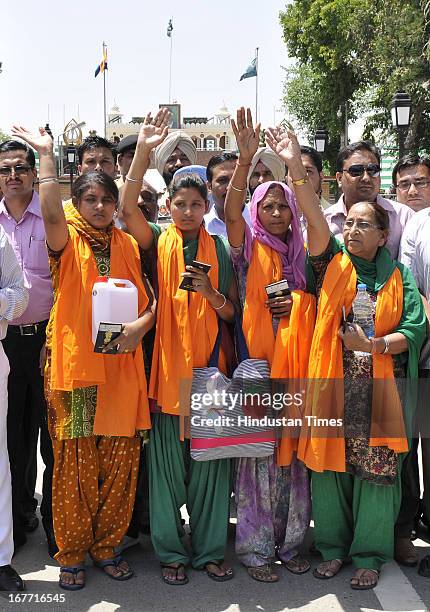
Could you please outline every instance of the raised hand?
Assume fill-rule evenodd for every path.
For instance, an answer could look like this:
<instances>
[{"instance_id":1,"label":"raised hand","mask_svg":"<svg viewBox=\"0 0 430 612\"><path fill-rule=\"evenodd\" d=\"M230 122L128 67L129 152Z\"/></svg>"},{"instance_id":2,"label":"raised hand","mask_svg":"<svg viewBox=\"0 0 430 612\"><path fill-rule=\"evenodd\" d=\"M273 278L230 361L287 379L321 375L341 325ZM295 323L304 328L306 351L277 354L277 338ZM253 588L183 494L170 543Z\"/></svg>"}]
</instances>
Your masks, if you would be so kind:
<instances>
[{"instance_id":1,"label":"raised hand","mask_svg":"<svg viewBox=\"0 0 430 612\"><path fill-rule=\"evenodd\" d=\"M289 167L295 163L299 163L301 166L301 155L300 146L298 142L297 137L292 130L283 131L283 130L280 126L273 128L267 128L265 132L266 142L267 144L284 162Z\"/></svg>"},{"instance_id":2,"label":"raised hand","mask_svg":"<svg viewBox=\"0 0 430 612\"><path fill-rule=\"evenodd\" d=\"M31 132L27 129L21 126L17 126L13 125L11 131L12 135L21 139L28 143L32 147L38 152L43 151L53 151L53 140L51 136L47 133L43 127L39 127L39 132Z\"/></svg>"},{"instance_id":3,"label":"raised hand","mask_svg":"<svg viewBox=\"0 0 430 612\"><path fill-rule=\"evenodd\" d=\"M138 137L137 146L148 150L152 150L164 141L168 133L168 129L171 119L171 112L166 108L161 108L153 119L150 112L149 112L145 118L141 126Z\"/></svg>"},{"instance_id":4,"label":"raised hand","mask_svg":"<svg viewBox=\"0 0 430 612\"><path fill-rule=\"evenodd\" d=\"M260 136L260 123L258 123L254 129L251 111L248 107L246 114L243 106L237 110L237 117L236 122L232 119L231 123L238 147L241 160L248 162L250 162L255 154L259 146Z\"/></svg>"}]
</instances>

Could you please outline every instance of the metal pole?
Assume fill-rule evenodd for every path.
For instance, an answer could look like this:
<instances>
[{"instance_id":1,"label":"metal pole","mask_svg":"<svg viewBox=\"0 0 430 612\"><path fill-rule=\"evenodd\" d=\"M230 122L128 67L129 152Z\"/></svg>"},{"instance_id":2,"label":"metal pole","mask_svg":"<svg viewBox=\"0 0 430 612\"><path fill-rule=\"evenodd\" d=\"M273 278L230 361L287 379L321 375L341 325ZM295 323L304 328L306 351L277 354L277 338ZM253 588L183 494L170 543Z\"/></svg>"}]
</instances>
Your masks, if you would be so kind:
<instances>
[{"instance_id":1,"label":"metal pole","mask_svg":"<svg viewBox=\"0 0 430 612\"><path fill-rule=\"evenodd\" d=\"M104 69L103 72L103 93L104 99L103 97L104 103L104 136L106 139L106 69ZM104 42L103 43L103 57L104 59L105 48L106 46Z\"/></svg>"},{"instance_id":2,"label":"metal pole","mask_svg":"<svg viewBox=\"0 0 430 612\"><path fill-rule=\"evenodd\" d=\"M171 93L172 73L172 51L173 39L173 35L171 31L170 36L170 52L169 71L169 97L168 95L169 105L171 102Z\"/></svg>"},{"instance_id":3,"label":"metal pole","mask_svg":"<svg viewBox=\"0 0 430 612\"><path fill-rule=\"evenodd\" d=\"M399 160L400 158L401 160L405 153L405 136L406 136L405 132L405 128L399 126L398 130L399 150Z\"/></svg>"},{"instance_id":4,"label":"metal pole","mask_svg":"<svg viewBox=\"0 0 430 612\"><path fill-rule=\"evenodd\" d=\"M73 176L74 165L74 161L69 164L70 178L70 199L72 196Z\"/></svg>"},{"instance_id":5,"label":"metal pole","mask_svg":"<svg viewBox=\"0 0 430 612\"><path fill-rule=\"evenodd\" d=\"M258 57L259 49L257 46L256 51L256 82L255 103L255 122L258 123Z\"/></svg>"}]
</instances>

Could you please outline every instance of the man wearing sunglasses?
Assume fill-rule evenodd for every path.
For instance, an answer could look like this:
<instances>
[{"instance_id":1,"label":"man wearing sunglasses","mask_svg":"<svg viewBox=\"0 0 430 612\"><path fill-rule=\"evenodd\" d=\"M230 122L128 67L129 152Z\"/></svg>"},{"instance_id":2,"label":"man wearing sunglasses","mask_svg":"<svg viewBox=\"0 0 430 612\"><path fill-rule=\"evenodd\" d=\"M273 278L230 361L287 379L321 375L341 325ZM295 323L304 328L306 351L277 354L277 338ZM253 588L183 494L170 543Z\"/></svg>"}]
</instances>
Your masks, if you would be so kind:
<instances>
[{"instance_id":1,"label":"man wearing sunglasses","mask_svg":"<svg viewBox=\"0 0 430 612\"><path fill-rule=\"evenodd\" d=\"M0 203L0 223L7 235L23 272L25 283L29 290L29 300L27 309L9 325L3 346L10 363L7 432L12 481L13 534L16 549L26 542L26 533L37 529L39 521L36 515L37 501L34 494L37 474L37 445L40 429L40 450L45 466L41 512L50 554L55 554L56 547L52 523L52 500L51 496L53 463L52 445L47 426L42 365L44 358L45 332L53 300L52 289L45 238L45 233L38 194L33 188L37 176L34 153L25 143L10 140L0 144L0 188L4 196Z\"/></svg>"},{"instance_id":2,"label":"man wearing sunglasses","mask_svg":"<svg viewBox=\"0 0 430 612\"><path fill-rule=\"evenodd\" d=\"M413 154L408 154L398 161L393 170L392 176L393 184L396 189L396 193L397 201L408 206L416 212L430 206L430 157L420 157Z\"/></svg>"},{"instance_id":3,"label":"man wearing sunglasses","mask_svg":"<svg viewBox=\"0 0 430 612\"><path fill-rule=\"evenodd\" d=\"M390 223L388 239L386 245L392 257L397 258L401 236L407 222L413 214L412 208L384 198L379 193L381 184L380 173L380 154L378 149L372 144L366 141L360 141L348 145L340 150L337 159L337 166L336 179L343 193L338 202L324 211L325 216L331 231L338 239L342 240L343 226L349 210L355 204L361 202L377 202L387 211Z\"/></svg>"}]
</instances>

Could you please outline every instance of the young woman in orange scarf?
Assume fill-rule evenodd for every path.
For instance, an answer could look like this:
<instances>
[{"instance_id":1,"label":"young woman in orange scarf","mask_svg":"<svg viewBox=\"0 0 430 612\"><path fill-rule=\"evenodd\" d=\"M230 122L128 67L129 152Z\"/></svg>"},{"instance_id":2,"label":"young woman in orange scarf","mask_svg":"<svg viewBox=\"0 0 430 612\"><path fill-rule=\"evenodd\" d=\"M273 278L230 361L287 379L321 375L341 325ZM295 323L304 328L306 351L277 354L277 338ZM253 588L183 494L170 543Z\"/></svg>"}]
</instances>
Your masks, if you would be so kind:
<instances>
[{"instance_id":1,"label":"young woman in orange scarf","mask_svg":"<svg viewBox=\"0 0 430 612\"><path fill-rule=\"evenodd\" d=\"M226 543L229 512L231 463L228 459L198 462L190 458L189 441L180 441L180 395L185 396L185 409L190 408L187 388L191 382L194 368L207 366L218 332L218 318L228 322L233 322L237 292L226 246L220 237L209 235L203 226L203 217L208 211L207 187L200 177L191 174L174 179L170 187L168 205L173 222L160 236L160 228L147 222L137 205L141 180L148 166L151 150L165 138L167 132L168 112L162 109L153 120L148 114L141 128L133 161L122 194L122 214L129 230L144 251L157 242L158 272L158 301L157 324L149 394L155 402L149 448L150 502L151 535L156 554L161 563L163 581L171 585L182 585L189 581L184 570L190 559L182 541L184 531L181 522L180 507L186 503L190 519L192 550L191 562L195 569L205 569L209 577L217 581L230 580L234 573L223 562ZM212 267L207 274L192 266L193 259L208 264ZM194 292L179 288L184 276L191 279Z\"/></svg>"},{"instance_id":2,"label":"young woman in orange scarf","mask_svg":"<svg viewBox=\"0 0 430 612\"><path fill-rule=\"evenodd\" d=\"M133 508L139 459L140 439L136 432L150 428L149 411L141 340L155 322L155 305L149 306L148 291L142 279L138 246L134 239L114 227L113 220L118 200L118 190L113 180L104 173L94 172L80 176L73 185L72 202L63 207L56 173L52 139L41 127L40 134L32 134L24 128L15 127L13 132L36 149L40 160L40 201L49 252L54 294L54 303L47 330L47 361L45 377L49 424L54 449L53 512L55 536L59 551L55 556L60 565L60 587L69 590L78 590L85 586L85 557L88 552L96 565L114 580L125 580L134 575L128 563L114 552L126 533ZM92 289L97 276L109 276L131 280L137 288L139 317L136 321L125 324L119 337L105 348L117 345L118 356L94 353L92 341Z\"/></svg>"},{"instance_id":3,"label":"young woman in orange scarf","mask_svg":"<svg viewBox=\"0 0 430 612\"><path fill-rule=\"evenodd\" d=\"M351 557L356 570L350 582L353 589L371 589L377 585L381 565L393 558L394 527L401 501L400 473L402 460L408 449L407 431L414 405L413 388L409 383L401 401L395 378L404 378L407 383L417 377L419 352L425 336L426 322L422 302L412 276L402 264L392 260L385 246L389 224L387 212L376 203L362 202L353 206L348 213L343 234L344 244L340 244L330 233L316 197L307 181L297 140L292 132L283 133L279 130L268 130L267 140L288 166L300 206L307 220L309 261L309 277L318 299L318 312L309 361L309 385L305 416L308 427L302 428L298 455L312 471L312 492L316 547L325 559L314 571L314 576L321 579L331 579ZM368 338L361 327L354 321L352 307L358 283L364 284L373 305L375 337ZM365 184L379 170L367 165L357 165L352 154L345 163L342 171L350 181L361 181ZM316 419L333 419L331 428Z\"/></svg>"},{"instance_id":4,"label":"young woman in orange scarf","mask_svg":"<svg viewBox=\"0 0 430 612\"><path fill-rule=\"evenodd\" d=\"M237 122L232 124L239 150L239 157L226 197L225 216L232 257L238 279L240 296L243 308L243 329L251 358L267 359L271 367L271 379L289 379L289 392L294 381L306 376L308 359L315 319L315 297L306 293L305 252L295 197L287 185L277 182L266 182L255 189L250 203L251 229L243 220L242 212L250 164L259 144L259 125L254 129L250 112L240 108L237 113ZM276 582L278 577L272 570L271 565L276 556L288 570L296 574L302 574L310 569L310 563L300 556L298 549L304 538L309 524L311 507L308 472L306 466L296 458L297 443L285 427L281 433L276 456L257 458L242 458L237 461L235 492L237 507L236 552L252 578L264 582ZM291 295L268 299L265 289L267 285L282 280L287 281Z\"/></svg>"}]
</instances>

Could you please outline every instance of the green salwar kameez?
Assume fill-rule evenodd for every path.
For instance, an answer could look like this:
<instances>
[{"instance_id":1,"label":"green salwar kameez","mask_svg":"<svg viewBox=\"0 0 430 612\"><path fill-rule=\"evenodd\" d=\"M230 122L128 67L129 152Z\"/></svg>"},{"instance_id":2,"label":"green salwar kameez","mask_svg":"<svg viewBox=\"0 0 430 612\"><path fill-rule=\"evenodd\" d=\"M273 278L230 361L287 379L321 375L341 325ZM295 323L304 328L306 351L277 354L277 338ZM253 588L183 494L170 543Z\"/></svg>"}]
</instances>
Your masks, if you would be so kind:
<instances>
[{"instance_id":1,"label":"green salwar kameez","mask_svg":"<svg viewBox=\"0 0 430 612\"><path fill-rule=\"evenodd\" d=\"M149 487L151 536L156 556L162 564L182 563L186 565L190 562L195 569L201 569L210 562L223 560L226 548L231 490L231 459L205 461L199 462L191 459L189 440L180 441L180 417L162 412L153 414L149 448ZM226 244L220 236L214 236L219 268L218 279L219 291L227 296L233 276L233 272ZM191 558L182 540L185 533L181 520L180 508L186 504L190 525L192 549ZM197 255L198 240L184 242L184 265L190 265Z\"/></svg>"}]
</instances>

